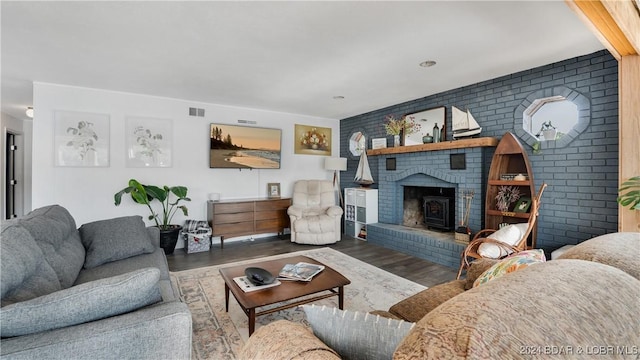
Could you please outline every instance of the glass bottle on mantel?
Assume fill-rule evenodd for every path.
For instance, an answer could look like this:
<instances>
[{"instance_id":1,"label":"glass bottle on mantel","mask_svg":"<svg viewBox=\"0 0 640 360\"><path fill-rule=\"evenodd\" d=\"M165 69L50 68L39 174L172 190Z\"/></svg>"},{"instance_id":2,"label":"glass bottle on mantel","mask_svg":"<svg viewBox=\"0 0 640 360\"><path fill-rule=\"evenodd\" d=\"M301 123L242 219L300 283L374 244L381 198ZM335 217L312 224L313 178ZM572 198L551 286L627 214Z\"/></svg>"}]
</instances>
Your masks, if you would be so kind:
<instances>
[{"instance_id":1,"label":"glass bottle on mantel","mask_svg":"<svg viewBox=\"0 0 640 360\"><path fill-rule=\"evenodd\" d=\"M440 130L437 123L436 122L433 128L433 142L435 143L440 142Z\"/></svg>"}]
</instances>

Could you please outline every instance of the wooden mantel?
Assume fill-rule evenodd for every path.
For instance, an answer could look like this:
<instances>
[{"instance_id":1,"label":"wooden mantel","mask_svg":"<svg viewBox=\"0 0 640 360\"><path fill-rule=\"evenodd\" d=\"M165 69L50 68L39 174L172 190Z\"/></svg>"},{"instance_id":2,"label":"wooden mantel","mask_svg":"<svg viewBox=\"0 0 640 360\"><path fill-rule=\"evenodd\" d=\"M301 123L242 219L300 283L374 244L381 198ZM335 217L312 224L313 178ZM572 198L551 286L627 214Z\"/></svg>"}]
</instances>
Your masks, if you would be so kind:
<instances>
[{"instance_id":1,"label":"wooden mantel","mask_svg":"<svg viewBox=\"0 0 640 360\"><path fill-rule=\"evenodd\" d=\"M372 156L407 153L418 152L443 150L454 149L480 147L495 147L498 143L498 139L491 137L483 137L479 138L473 138L424 144L375 149L367 150L367 155Z\"/></svg>"}]
</instances>

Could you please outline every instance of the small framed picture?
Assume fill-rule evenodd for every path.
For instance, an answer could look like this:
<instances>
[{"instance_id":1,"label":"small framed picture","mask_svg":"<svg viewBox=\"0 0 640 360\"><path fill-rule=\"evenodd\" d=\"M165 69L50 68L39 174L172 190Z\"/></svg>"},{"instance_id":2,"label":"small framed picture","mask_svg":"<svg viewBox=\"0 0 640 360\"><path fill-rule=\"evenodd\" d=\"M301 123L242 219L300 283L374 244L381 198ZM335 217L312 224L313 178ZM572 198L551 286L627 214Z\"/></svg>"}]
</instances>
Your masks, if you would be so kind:
<instances>
[{"instance_id":1,"label":"small framed picture","mask_svg":"<svg viewBox=\"0 0 640 360\"><path fill-rule=\"evenodd\" d=\"M267 193L269 198L278 198L281 196L280 183L268 183L267 186Z\"/></svg>"},{"instance_id":2,"label":"small framed picture","mask_svg":"<svg viewBox=\"0 0 640 360\"><path fill-rule=\"evenodd\" d=\"M525 197L521 197L518 201L515 206L513 211L517 213L527 213L530 207L532 202L531 198Z\"/></svg>"},{"instance_id":3,"label":"small framed picture","mask_svg":"<svg viewBox=\"0 0 640 360\"><path fill-rule=\"evenodd\" d=\"M373 138L372 141L372 149L379 149L386 148L387 146L387 139L385 138Z\"/></svg>"}]
</instances>

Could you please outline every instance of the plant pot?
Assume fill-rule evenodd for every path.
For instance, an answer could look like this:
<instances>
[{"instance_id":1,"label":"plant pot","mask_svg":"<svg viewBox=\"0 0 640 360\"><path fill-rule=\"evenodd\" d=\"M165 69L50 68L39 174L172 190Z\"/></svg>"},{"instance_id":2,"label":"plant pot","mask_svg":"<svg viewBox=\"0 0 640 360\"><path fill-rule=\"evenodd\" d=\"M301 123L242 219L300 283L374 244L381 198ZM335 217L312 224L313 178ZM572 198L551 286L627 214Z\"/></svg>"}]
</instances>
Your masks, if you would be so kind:
<instances>
[{"instance_id":1,"label":"plant pot","mask_svg":"<svg viewBox=\"0 0 640 360\"><path fill-rule=\"evenodd\" d=\"M174 252L182 226L178 225L171 225L170 224L171 228L167 230L160 230L160 246L164 251L166 255L171 254Z\"/></svg>"},{"instance_id":2,"label":"plant pot","mask_svg":"<svg viewBox=\"0 0 640 360\"><path fill-rule=\"evenodd\" d=\"M555 140L557 132L557 130L555 129L547 129L549 130L544 130L542 131L544 139L548 141L551 140Z\"/></svg>"}]
</instances>

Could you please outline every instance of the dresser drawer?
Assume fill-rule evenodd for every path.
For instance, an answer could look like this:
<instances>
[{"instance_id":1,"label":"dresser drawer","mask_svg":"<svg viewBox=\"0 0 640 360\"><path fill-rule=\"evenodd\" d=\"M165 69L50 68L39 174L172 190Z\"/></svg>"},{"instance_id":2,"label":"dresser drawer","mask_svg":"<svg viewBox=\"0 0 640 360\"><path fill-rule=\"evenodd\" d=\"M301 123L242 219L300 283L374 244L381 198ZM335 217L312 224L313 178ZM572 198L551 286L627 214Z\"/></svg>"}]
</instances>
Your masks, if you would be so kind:
<instances>
[{"instance_id":1,"label":"dresser drawer","mask_svg":"<svg viewBox=\"0 0 640 360\"><path fill-rule=\"evenodd\" d=\"M254 202L244 202L242 203L219 203L213 205L213 213L216 214L234 213L245 212L254 212Z\"/></svg>"},{"instance_id":2,"label":"dresser drawer","mask_svg":"<svg viewBox=\"0 0 640 360\"><path fill-rule=\"evenodd\" d=\"M254 219L254 212L249 212L247 213L227 213L217 214L213 219L213 224L215 225L233 223L245 222L252 223Z\"/></svg>"},{"instance_id":3,"label":"dresser drawer","mask_svg":"<svg viewBox=\"0 0 640 360\"><path fill-rule=\"evenodd\" d=\"M262 201L257 201L255 204L256 208L255 211L257 212L273 210L278 209L287 209L291 204L291 200L289 199L280 199L282 200Z\"/></svg>"}]
</instances>

